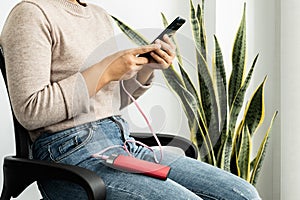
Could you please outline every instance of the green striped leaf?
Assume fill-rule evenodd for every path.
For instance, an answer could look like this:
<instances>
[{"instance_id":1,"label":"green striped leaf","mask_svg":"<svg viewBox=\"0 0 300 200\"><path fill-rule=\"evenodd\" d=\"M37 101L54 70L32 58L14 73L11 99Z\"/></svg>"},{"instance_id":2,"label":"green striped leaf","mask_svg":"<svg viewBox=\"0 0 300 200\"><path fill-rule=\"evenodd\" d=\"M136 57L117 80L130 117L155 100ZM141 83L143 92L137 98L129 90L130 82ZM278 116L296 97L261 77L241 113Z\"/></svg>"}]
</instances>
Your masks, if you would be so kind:
<instances>
[{"instance_id":1,"label":"green striped leaf","mask_svg":"<svg viewBox=\"0 0 300 200\"><path fill-rule=\"evenodd\" d=\"M196 50L197 68L200 93L200 97L202 100L202 106L205 113L206 126L208 127L211 141L215 144L218 140L220 136L219 126L218 109L215 93L213 85L212 78L208 69L206 60L203 56L202 51L203 53L203 48L201 40L203 40L206 44L205 40L201 39L201 30L202 28L197 16L193 3L190 0L190 18L193 36L195 43ZM218 152L215 152L216 156Z\"/></svg>"},{"instance_id":2,"label":"green striped leaf","mask_svg":"<svg viewBox=\"0 0 300 200\"><path fill-rule=\"evenodd\" d=\"M245 67L246 44L246 13L245 15L246 9L246 4L244 4L244 10L243 15L237 34L235 38L233 49L232 58L232 70L229 81L229 103L230 109L233 104L235 98L242 84L243 80L244 73Z\"/></svg>"},{"instance_id":3,"label":"green striped leaf","mask_svg":"<svg viewBox=\"0 0 300 200\"><path fill-rule=\"evenodd\" d=\"M266 81L266 77L264 80L256 90L250 99L250 100L247 106L245 119L245 123L249 129L251 136L253 135L262 123L264 120L265 113L264 104L264 86Z\"/></svg>"},{"instance_id":4,"label":"green striped leaf","mask_svg":"<svg viewBox=\"0 0 300 200\"><path fill-rule=\"evenodd\" d=\"M266 148L269 140L269 135L275 119L278 113L278 111L277 110L274 114L269 127L261 144L257 154L254 161L254 164L250 180L250 183L255 186L257 182L258 177L262 166L263 161L265 157L266 152Z\"/></svg>"},{"instance_id":5,"label":"green striped leaf","mask_svg":"<svg viewBox=\"0 0 300 200\"><path fill-rule=\"evenodd\" d=\"M254 60L252 65L244 82L242 86L238 92L233 102L233 104L230 111L229 125L228 129L229 133L233 134L235 129L237 119L241 109L243 105L244 99L245 94L251 80L255 65L257 61L258 57L258 55L257 55Z\"/></svg>"},{"instance_id":6,"label":"green striped leaf","mask_svg":"<svg viewBox=\"0 0 300 200\"><path fill-rule=\"evenodd\" d=\"M232 135L234 134L228 134L225 140L224 145L222 148L221 158L220 163L220 168L225 170L226 171L230 172L231 171L230 167L232 154L233 144L233 140Z\"/></svg>"},{"instance_id":7,"label":"green striped leaf","mask_svg":"<svg viewBox=\"0 0 300 200\"><path fill-rule=\"evenodd\" d=\"M205 27L204 18L204 1L202 1L202 8L199 3L197 6L196 15L196 16L198 20L200 29L199 31L201 44L201 52L205 60L207 60L207 54L206 37Z\"/></svg>"},{"instance_id":8,"label":"green striped leaf","mask_svg":"<svg viewBox=\"0 0 300 200\"><path fill-rule=\"evenodd\" d=\"M251 136L249 132L249 130L247 126L244 126L243 128L241 140L241 144L239 150L238 161L238 167L239 177L240 177L248 181L249 183L250 177L250 156L252 147L251 140Z\"/></svg>"},{"instance_id":9,"label":"green striped leaf","mask_svg":"<svg viewBox=\"0 0 300 200\"><path fill-rule=\"evenodd\" d=\"M258 58L258 54L254 60L243 85L238 92L238 93L233 103L233 105L231 109L229 114L229 118L228 127L226 135L226 142L224 142L224 145L221 156L221 162L225 162L226 163L221 163L225 170L230 170L230 160L232 152L231 151L233 146L232 141L234 137L236 122L241 109L243 104L245 93L249 85L250 81L251 80L255 65ZM229 161L225 160L229 158Z\"/></svg>"},{"instance_id":10,"label":"green striped leaf","mask_svg":"<svg viewBox=\"0 0 300 200\"><path fill-rule=\"evenodd\" d=\"M113 16L111 16L116 23L126 36L132 41L139 46L147 45L150 44L141 34L136 31L135 31L127 25L115 17Z\"/></svg>"},{"instance_id":11,"label":"green striped leaf","mask_svg":"<svg viewBox=\"0 0 300 200\"><path fill-rule=\"evenodd\" d=\"M242 132L244 124L244 121L242 120L239 125L237 129L237 133L234 136L233 141L232 152L230 164L230 172L238 176L239 172L238 159L240 149L242 140Z\"/></svg>"},{"instance_id":12,"label":"green striped leaf","mask_svg":"<svg viewBox=\"0 0 300 200\"><path fill-rule=\"evenodd\" d=\"M185 70L179 62L178 65L181 72L182 76L185 86L185 87L194 97L197 103L197 107L204 122L206 122L205 115L202 105L201 99L198 92L195 87L189 76Z\"/></svg>"},{"instance_id":13,"label":"green striped leaf","mask_svg":"<svg viewBox=\"0 0 300 200\"><path fill-rule=\"evenodd\" d=\"M197 148L202 148L204 152L206 152L208 156L208 163L215 165L215 160L214 155L211 154L212 148L211 142L208 140L210 139L205 136L207 135L207 131L205 125L202 120L197 108L197 103L195 99L191 93L183 87L182 81L179 77L176 71L173 70L169 68L163 70L164 76L166 79L167 77L169 81L167 82L170 88L179 96L190 125L190 129L193 130L191 127L196 126L196 132L191 132L191 138L194 143L199 147Z\"/></svg>"},{"instance_id":14,"label":"green striped leaf","mask_svg":"<svg viewBox=\"0 0 300 200\"><path fill-rule=\"evenodd\" d=\"M202 52L201 40L200 36L201 26L198 19L196 15L196 11L193 4L192 0L190 0L190 20L192 31L193 38L195 43L195 47L200 51L198 52Z\"/></svg>"},{"instance_id":15,"label":"green striped leaf","mask_svg":"<svg viewBox=\"0 0 300 200\"><path fill-rule=\"evenodd\" d=\"M220 121L219 119L220 125L221 135L218 141L214 147L216 152L217 150L218 152L217 160L219 161L220 159L220 146L225 143L224 142L226 137L227 125L227 92L226 85L227 87L226 79L226 75L223 58L222 52L216 36L214 36L215 42L215 54L213 58L213 76L214 84L216 87L216 97L219 109L219 111Z\"/></svg>"},{"instance_id":16,"label":"green striped leaf","mask_svg":"<svg viewBox=\"0 0 300 200\"><path fill-rule=\"evenodd\" d=\"M213 151L213 147L211 143L210 138L208 134L202 119L201 118L197 109L194 109L198 106L194 98L188 91L183 88L182 89L182 94L185 98L180 100L184 101L182 102L188 106L189 106L190 110L195 110L198 112L191 112L191 114L194 114L189 118L192 119L196 126L198 131L196 133L197 143L199 151L202 156L202 159L208 163L215 166L216 162L215 157Z\"/></svg>"},{"instance_id":17,"label":"green striped leaf","mask_svg":"<svg viewBox=\"0 0 300 200\"><path fill-rule=\"evenodd\" d=\"M202 106L205 113L206 125L207 126L210 138L214 146L217 143L220 137L218 107L214 88L211 75L208 69L207 63L206 62L201 54L197 48L196 54L197 56L198 74L199 78L200 96L202 100ZM216 155L218 154L218 150L215 150L217 151L213 153Z\"/></svg>"}]
</instances>

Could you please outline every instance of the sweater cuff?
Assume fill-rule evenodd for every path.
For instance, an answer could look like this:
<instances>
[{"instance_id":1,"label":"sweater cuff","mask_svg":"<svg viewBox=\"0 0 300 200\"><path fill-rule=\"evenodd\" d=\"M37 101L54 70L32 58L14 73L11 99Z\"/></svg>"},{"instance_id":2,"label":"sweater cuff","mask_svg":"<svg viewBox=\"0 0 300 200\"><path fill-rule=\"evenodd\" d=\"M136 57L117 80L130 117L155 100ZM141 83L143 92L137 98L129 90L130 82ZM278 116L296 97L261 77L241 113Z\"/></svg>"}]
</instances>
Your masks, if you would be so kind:
<instances>
[{"instance_id":1,"label":"sweater cuff","mask_svg":"<svg viewBox=\"0 0 300 200\"><path fill-rule=\"evenodd\" d=\"M143 84L138 81L136 76L128 80L123 81L125 89L136 99L140 97L142 95L151 87L154 76L153 72L145 84ZM121 85L121 105L120 109L124 108L132 102L131 100L125 92Z\"/></svg>"},{"instance_id":2,"label":"sweater cuff","mask_svg":"<svg viewBox=\"0 0 300 200\"><path fill-rule=\"evenodd\" d=\"M66 107L67 114L67 118L70 119L80 114L84 113L88 113L90 109L89 102L89 96L88 89L86 85L85 81L81 73L76 73L68 78L61 81L59 83L60 86L63 94Z\"/></svg>"}]
</instances>

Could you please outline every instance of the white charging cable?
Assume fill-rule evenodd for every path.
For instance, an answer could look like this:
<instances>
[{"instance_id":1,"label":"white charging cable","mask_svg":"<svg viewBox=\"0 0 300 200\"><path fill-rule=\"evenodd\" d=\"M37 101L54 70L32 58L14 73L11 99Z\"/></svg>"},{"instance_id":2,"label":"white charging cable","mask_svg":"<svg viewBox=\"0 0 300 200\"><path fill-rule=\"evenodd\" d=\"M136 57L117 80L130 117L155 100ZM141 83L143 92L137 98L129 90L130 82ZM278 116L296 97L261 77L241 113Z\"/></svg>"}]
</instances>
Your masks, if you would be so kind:
<instances>
[{"instance_id":1,"label":"white charging cable","mask_svg":"<svg viewBox=\"0 0 300 200\"><path fill-rule=\"evenodd\" d=\"M102 154L106 153L105 152L111 149L116 148L123 148L128 154L132 156L127 147L126 144L130 142L139 144L149 149L153 152L154 156L154 159L156 163L160 163L162 161L163 155L162 147L160 142L149 121L147 117L140 106L137 102L135 98L127 91L124 85L123 80L121 80L121 84L122 88L124 91L132 101L143 117L147 124L150 130L158 145L160 153L160 159L158 160L155 153L153 148L141 142L134 140L126 140L123 145L115 145L108 147L97 153L92 155L94 157L104 159L106 160L109 157Z\"/></svg>"}]
</instances>

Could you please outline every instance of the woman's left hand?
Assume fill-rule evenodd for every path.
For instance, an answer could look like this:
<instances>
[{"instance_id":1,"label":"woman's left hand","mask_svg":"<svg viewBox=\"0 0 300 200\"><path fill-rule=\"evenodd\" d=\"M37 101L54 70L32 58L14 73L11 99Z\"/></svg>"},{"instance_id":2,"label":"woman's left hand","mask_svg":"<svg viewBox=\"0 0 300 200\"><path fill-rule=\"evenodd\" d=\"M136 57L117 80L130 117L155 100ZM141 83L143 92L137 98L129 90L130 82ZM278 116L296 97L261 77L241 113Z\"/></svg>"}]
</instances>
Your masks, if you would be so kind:
<instances>
[{"instance_id":1,"label":"woman's left hand","mask_svg":"<svg viewBox=\"0 0 300 200\"><path fill-rule=\"evenodd\" d=\"M163 40L156 40L155 43L160 45L162 47L160 48L150 52L147 56L148 60L149 59L148 63L143 65L142 69L137 73L137 80L142 84L147 84L148 81L152 74L155 69L166 69L171 65L174 58L175 58L176 52L175 54L176 47L171 40L167 35L163 35Z\"/></svg>"},{"instance_id":2,"label":"woman's left hand","mask_svg":"<svg viewBox=\"0 0 300 200\"><path fill-rule=\"evenodd\" d=\"M176 53L175 54L176 47L169 37L167 35L163 35L163 40L156 40L155 43L161 45L161 49L158 49L154 51L150 52L152 59L150 59L150 62L147 66L154 69L165 69L169 67L172 63L172 62L175 57Z\"/></svg>"}]
</instances>

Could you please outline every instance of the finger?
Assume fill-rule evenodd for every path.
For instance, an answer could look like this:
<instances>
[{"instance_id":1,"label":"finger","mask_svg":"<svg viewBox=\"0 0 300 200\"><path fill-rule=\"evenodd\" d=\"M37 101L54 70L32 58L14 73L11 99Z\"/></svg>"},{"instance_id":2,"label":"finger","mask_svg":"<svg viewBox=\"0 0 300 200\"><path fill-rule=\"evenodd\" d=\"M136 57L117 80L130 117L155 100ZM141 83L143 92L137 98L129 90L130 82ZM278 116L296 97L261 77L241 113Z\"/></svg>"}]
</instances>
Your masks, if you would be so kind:
<instances>
[{"instance_id":1,"label":"finger","mask_svg":"<svg viewBox=\"0 0 300 200\"><path fill-rule=\"evenodd\" d=\"M135 55L135 59L134 57L136 65L143 65L149 63L149 59L145 57L136 57Z\"/></svg>"},{"instance_id":2,"label":"finger","mask_svg":"<svg viewBox=\"0 0 300 200\"><path fill-rule=\"evenodd\" d=\"M176 48L176 46L171 39L166 33L163 37L164 42L165 42L170 45L171 48L175 50Z\"/></svg>"},{"instance_id":3,"label":"finger","mask_svg":"<svg viewBox=\"0 0 300 200\"><path fill-rule=\"evenodd\" d=\"M172 43L170 44L160 40L155 41L156 44L160 44L161 45L161 49L165 51L169 56L174 57L175 55L175 47Z\"/></svg>"},{"instance_id":4,"label":"finger","mask_svg":"<svg viewBox=\"0 0 300 200\"><path fill-rule=\"evenodd\" d=\"M163 57L155 52L151 52L150 54L152 57L159 65L157 68L167 68L169 65L164 58L161 58ZM161 49L160 51L162 51Z\"/></svg>"},{"instance_id":5,"label":"finger","mask_svg":"<svg viewBox=\"0 0 300 200\"><path fill-rule=\"evenodd\" d=\"M134 55L136 55L148 53L152 51L154 51L161 48L161 45L159 44L149 44L151 45L147 45L139 47L129 50L130 53Z\"/></svg>"},{"instance_id":6,"label":"finger","mask_svg":"<svg viewBox=\"0 0 300 200\"><path fill-rule=\"evenodd\" d=\"M170 48L169 49L167 45L165 48L164 46L164 50L159 49L159 50L154 51L158 56L166 62L166 63L171 64L173 59L175 58L175 53Z\"/></svg>"}]
</instances>

